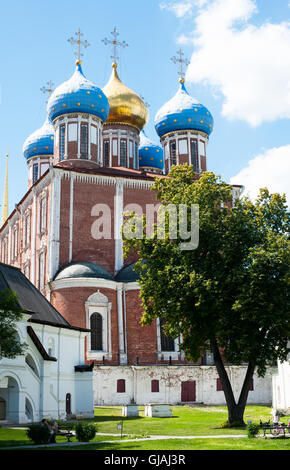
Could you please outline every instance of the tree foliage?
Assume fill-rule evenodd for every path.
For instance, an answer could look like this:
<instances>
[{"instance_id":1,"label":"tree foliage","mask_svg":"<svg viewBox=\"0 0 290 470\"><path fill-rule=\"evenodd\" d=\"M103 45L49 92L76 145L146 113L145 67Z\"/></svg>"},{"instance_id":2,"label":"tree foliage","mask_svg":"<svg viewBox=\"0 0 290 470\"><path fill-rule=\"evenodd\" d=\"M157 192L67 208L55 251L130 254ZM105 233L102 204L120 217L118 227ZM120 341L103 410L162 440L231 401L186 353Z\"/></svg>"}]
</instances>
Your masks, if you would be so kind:
<instances>
[{"instance_id":1,"label":"tree foliage","mask_svg":"<svg viewBox=\"0 0 290 470\"><path fill-rule=\"evenodd\" d=\"M0 350L1 356L9 358L14 358L18 355L22 354L26 345L19 342L16 327L16 322L21 320L23 312L18 303L16 294L9 289L6 289L0 292Z\"/></svg>"},{"instance_id":2,"label":"tree foliage","mask_svg":"<svg viewBox=\"0 0 290 470\"><path fill-rule=\"evenodd\" d=\"M180 250L180 236L175 239L170 238L170 233L163 239L158 239L155 226L155 237L129 240L124 237L125 257L132 250L138 253L139 259L135 268L140 274L141 298L143 309L142 325L148 325L157 317L163 317L166 321L165 332L174 337L182 337L181 349L185 351L188 359L195 361L208 349L212 349L228 404L236 404L242 410L246 402L251 378L255 369L263 377L267 366L278 359L285 360L289 351L287 344L290 338L289 277L290 256L289 245L289 216L285 196L269 193L268 189L262 189L257 200L253 203L247 198L238 199L233 205L233 189L213 173L205 172L198 177L187 164L171 169L168 178L156 178L154 188L161 204L199 204L199 246L193 251ZM221 349L227 362L237 365L245 363L249 365L238 404L234 399L232 390L220 354Z\"/></svg>"}]
</instances>

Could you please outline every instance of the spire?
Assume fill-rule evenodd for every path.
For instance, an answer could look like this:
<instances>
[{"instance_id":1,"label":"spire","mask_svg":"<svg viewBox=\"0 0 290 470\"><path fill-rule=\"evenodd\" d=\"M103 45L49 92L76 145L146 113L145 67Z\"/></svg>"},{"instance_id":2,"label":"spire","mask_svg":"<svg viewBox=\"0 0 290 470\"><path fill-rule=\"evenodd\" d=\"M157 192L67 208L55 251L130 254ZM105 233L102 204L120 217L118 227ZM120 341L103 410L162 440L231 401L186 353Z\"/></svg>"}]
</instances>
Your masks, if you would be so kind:
<instances>
[{"instance_id":1,"label":"spire","mask_svg":"<svg viewBox=\"0 0 290 470\"><path fill-rule=\"evenodd\" d=\"M78 65L82 65L81 58L83 55L81 52L81 46L83 46L85 48L89 47L90 45L87 41L87 40L82 41L81 38L83 35L83 33L79 29L75 34L75 36L78 38L76 39L73 37L69 38L68 41L73 47L76 43L77 45L77 50L75 53L76 57L77 55L77 59L76 64Z\"/></svg>"},{"instance_id":2,"label":"spire","mask_svg":"<svg viewBox=\"0 0 290 470\"><path fill-rule=\"evenodd\" d=\"M4 191L3 197L2 212L2 225L5 223L8 218L8 158L9 156L7 152L6 157L6 170L5 174Z\"/></svg>"},{"instance_id":3,"label":"spire","mask_svg":"<svg viewBox=\"0 0 290 470\"><path fill-rule=\"evenodd\" d=\"M185 73L183 69L183 63L185 66L189 65L189 63L188 59L182 58L182 57L184 54L180 48L177 52L178 56L178 57L175 56L170 59L176 64L177 63L179 63L179 68L178 75L180 76L179 81L180 83L184 83L185 80L184 79Z\"/></svg>"},{"instance_id":4,"label":"spire","mask_svg":"<svg viewBox=\"0 0 290 470\"><path fill-rule=\"evenodd\" d=\"M113 68L117 69L117 62L119 59L119 57L117 55L117 47L124 47L122 48L128 47L128 44L124 41L121 42L117 40L117 38L119 35L119 33L117 31L116 26L113 31L111 33L113 37L113 40L110 40L106 38L102 39L102 42L106 45L110 44L113 45L113 54L111 57L113 60Z\"/></svg>"}]
</instances>

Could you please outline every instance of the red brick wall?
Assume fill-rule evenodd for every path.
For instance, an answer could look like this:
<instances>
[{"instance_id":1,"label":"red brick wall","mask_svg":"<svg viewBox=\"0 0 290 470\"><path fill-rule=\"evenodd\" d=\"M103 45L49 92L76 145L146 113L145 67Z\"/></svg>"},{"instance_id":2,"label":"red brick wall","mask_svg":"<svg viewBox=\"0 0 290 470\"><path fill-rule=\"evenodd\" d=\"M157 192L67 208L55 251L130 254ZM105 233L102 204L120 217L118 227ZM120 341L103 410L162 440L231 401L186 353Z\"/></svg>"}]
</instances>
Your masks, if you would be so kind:
<instances>
[{"instance_id":1,"label":"red brick wall","mask_svg":"<svg viewBox=\"0 0 290 470\"><path fill-rule=\"evenodd\" d=\"M128 364L135 364L137 356L139 359L139 364L154 364L158 362L157 357L157 347L156 324L155 320L150 326L141 326L140 321L142 317L142 313L141 304L139 296L139 290L134 290L126 291L126 316L127 330Z\"/></svg>"},{"instance_id":2,"label":"red brick wall","mask_svg":"<svg viewBox=\"0 0 290 470\"><path fill-rule=\"evenodd\" d=\"M114 275L115 256L114 229L114 207L115 185L98 184L79 181L74 181L74 206L73 229L72 261L86 261L96 263ZM101 203L109 205L111 212L111 227L112 239L103 239L97 240L92 237L91 230L93 222L99 217L91 215L92 208L96 205Z\"/></svg>"}]
</instances>

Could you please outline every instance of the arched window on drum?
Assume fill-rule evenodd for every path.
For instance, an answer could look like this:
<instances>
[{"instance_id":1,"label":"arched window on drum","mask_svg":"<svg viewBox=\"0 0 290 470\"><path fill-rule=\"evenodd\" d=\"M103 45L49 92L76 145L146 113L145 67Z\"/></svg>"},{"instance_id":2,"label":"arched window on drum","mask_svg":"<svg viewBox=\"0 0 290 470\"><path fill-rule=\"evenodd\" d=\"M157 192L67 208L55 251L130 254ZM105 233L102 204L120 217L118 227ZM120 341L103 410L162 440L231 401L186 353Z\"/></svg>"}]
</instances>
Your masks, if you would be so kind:
<instances>
[{"instance_id":1,"label":"arched window on drum","mask_svg":"<svg viewBox=\"0 0 290 470\"><path fill-rule=\"evenodd\" d=\"M161 351L167 352L174 351L175 351L175 343L174 338L171 337L166 335L163 328L167 321L162 318L160 318L160 333L161 347Z\"/></svg>"},{"instance_id":2,"label":"arched window on drum","mask_svg":"<svg viewBox=\"0 0 290 470\"><path fill-rule=\"evenodd\" d=\"M91 350L100 351L104 350L103 349L103 319L101 314L97 313L93 313L90 318L91 340Z\"/></svg>"}]
</instances>

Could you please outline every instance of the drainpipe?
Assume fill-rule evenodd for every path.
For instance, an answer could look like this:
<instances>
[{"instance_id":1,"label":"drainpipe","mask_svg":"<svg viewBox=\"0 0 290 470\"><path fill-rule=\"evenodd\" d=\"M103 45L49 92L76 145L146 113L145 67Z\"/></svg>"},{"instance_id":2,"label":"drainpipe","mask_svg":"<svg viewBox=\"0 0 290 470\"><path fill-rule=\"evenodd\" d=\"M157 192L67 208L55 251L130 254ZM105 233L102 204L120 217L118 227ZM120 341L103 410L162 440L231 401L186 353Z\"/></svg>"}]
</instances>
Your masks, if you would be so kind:
<instances>
[{"instance_id":1,"label":"drainpipe","mask_svg":"<svg viewBox=\"0 0 290 470\"><path fill-rule=\"evenodd\" d=\"M61 356L60 351L60 341L61 335L60 337L61 332L61 328L59 328L58 333L58 357L57 376L57 409L58 419L60 419L60 413L59 409L60 397L59 398L60 392L60 360Z\"/></svg>"}]
</instances>

